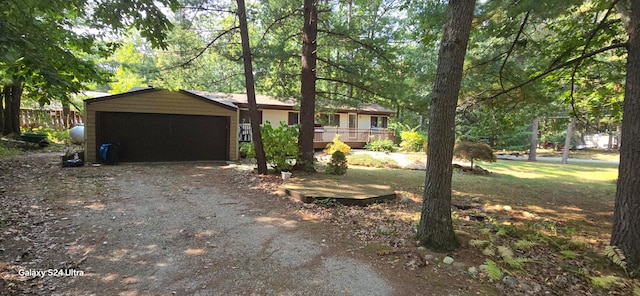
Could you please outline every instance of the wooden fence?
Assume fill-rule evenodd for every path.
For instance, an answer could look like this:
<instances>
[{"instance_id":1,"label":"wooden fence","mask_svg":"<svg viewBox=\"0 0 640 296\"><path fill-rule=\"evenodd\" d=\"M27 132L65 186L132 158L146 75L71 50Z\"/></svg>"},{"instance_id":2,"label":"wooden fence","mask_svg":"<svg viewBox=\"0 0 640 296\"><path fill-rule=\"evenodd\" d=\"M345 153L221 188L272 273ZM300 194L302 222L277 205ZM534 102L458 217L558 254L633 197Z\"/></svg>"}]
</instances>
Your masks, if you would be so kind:
<instances>
[{"instance_id":1,"label":"wooden fence","mask_svg":"<svg viewBox=\"0 0 640 296\"><path fill-rule=\"evenodd\" d=\"M20 109L20 119L21 127L28 128L33 128L41 126L44 126L52 128L68 128L79 125L83 125L83 119L81 114L75 111L70 111L67 117L63 116L63 111L59 110L50 110L28 109Z\"/></svg>"}]
</instances>

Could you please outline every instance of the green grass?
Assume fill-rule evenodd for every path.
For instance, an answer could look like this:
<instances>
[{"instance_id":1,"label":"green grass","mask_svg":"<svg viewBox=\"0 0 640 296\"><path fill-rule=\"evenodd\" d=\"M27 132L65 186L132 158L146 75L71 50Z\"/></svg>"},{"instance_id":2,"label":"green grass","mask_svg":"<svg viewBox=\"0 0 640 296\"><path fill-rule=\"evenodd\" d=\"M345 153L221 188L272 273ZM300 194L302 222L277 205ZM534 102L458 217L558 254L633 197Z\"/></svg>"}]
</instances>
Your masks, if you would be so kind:
<instances>
[{"instance_id":1,"label":"green grass","mask_svg":"<svg viewBox=\"0 0 640 296\"><path fill-rule=\"evenodd\" d=\"M580 159L587 159L607 161L619 161L619 153L616 149L609 152L605 149L586 149L584 150L578 150L570 151L569 158ZM555 151L551 149L537 149L537 156L556 157L562 157L562 151Z\"/></svg>"},{"instance_id":2,"label":"green grass","mask_svg":"<svg viewBox=\"0 0 640 296\"><path fill-rule=\"evenodd\" d=\"M454 173L452 185L452 201L457 204L470 204L478 201L486 208L498 208L504 205L509 205L517 212L526 212L559 222L558 229L606 240L611 227L610 222L614 204L617 170L617 165L584 163L563 165L558 163L533 163L521 161L498 161L494 163L479 163L494 174L482 176ZM426 175L424 171L417 171L397 169L350 166L347 174L341 177L341 182L356 184L374 184L387 185L394 189L422 196Z\"/></svg>"}]
</instances>

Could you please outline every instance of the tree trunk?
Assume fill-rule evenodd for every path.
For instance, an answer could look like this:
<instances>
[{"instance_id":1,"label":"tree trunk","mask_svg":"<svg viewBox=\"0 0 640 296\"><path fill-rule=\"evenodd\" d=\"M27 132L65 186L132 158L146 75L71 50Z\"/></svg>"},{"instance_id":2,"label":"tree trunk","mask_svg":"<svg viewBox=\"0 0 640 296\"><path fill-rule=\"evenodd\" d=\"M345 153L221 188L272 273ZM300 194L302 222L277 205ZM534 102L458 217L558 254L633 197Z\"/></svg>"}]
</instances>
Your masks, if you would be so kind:
<instances>
[{"instance_id":1,"label":"tree trunk","mask_svg":"<svg viewBox=\"0 0 640 296\"><path fill-rule=\"evenodd\" d=\"M431 98L428 134L428 145L426 175L426 183L423 198L420 224L418 228L418 239L427 247L435 251L451 251L460 245L454 233L451 215L451 191L453 150L455 139L455 120L456 108L462 77L464 59L469 38L475 4L475 0L450 0L448 6L447 21L441 43L435 81Z\"/></svg>"},{"instance_id":2,"label":"tree trunk","mask_svg":"<svg viewBox=\"0 0 640 296\"><path fill-rule=\"evenodd\" d=\"M4 107L3 121L2 130L3 135L15 134L20 135L20 122L19 118L20 110L20 101L22 93L22 85L20 81L16 80L14 82L3 87Z\"/></svg>"},{"instance_id":3,"label":"tree trunk","mask_svg":"<svg viewBox=\"0 0 640 296\"><path fill-rule=\"evenodd\" d=\"M9 86L5 85L0 90L0 134L4 134L5 118L4 114L5 114L4 104L7 100L5 99L8 93L8 87Z\"/></svg>"},{"instance_id":4,"label":"tree trunk","mask_svg":"<svg viewBox=\"0 0 640 296\"><path fill-rule=\"evenodd\" d=\"M70 112L70 106L69 102L62 102L62 111L63 121L63 125L65 129L69 129L71 127Z\"/></svg>"},{"instance_id":5,"label":"tree trunk","mask_svg":"<svg viewBox=\"0 0 640 296\"><path fill-rule=\"evenodd\" d=\"M628 46L628 55L622 127L622 136L623 140L620 144L620 153L619 172L612 228L611 245L620 248L626 257L627 269L632 275L638 276L640 271L640 218L640 197L638 193L640 189L640 50L640 0L633 0L631 5Z\"/></svg>"},{"instance_id":6,"label":"tree trunk","mask_svg":"<svg viewBox=\"0 0 640 296\"><path fill-rule=\"evenodd\" d=\"M248 27L246 17L246 10L244 0L237 0L238 9L237 12L239 18L241 39L243 54L244 65L245 83L249 108L249 113L251 120L251 127L253 138L253 142L255 151L259 174L266 174L268 173L265 153L261 136L260 126L261 122L259 111L257 107L254 78L252 67L252 59L249 40Z\"/></svg>"},{"instance_id":7,"label":"tree trunk","mask_svg":"<svg viewBox=\"0 0 640 296\"><path fill-rule=\"evenodd\" d=\"M11 133L17 135L21 135L20 124L20 110L22 90L22 84L20 80L15 80L11 86Z\"/></svg>"},{"instance_id":8,"label":"tree trunk","mask_svg":"<svg viewBox=\"0 0 640 296\"><path fill-rule=\"evenodd\" d=\"M303 41L301 62L302 66L301 81L300 125L298 144L300 153L299 160L296 164L295 169L306 171L315 171L314 166L314 150L313 146L314 130L315 102L316 69L317 39L317 0L304 0L304 24L302 32L302 37Z\"/></svg>"},{"instance_id":9,"label":"tree trunk","mask_svg":"<svg viewBox=\"0 0 640 296\"><path fill-rule=\"evenodd\" d=\"M608 132L608 139L607 148L607 152L611 152L613 147L613 141L614 133L610 126L609 125Z\"/></svg>"},{"instance_id":10,"label":"tree trunk","mask_svg":"<svg viewBox=\"0 0 640 296\"><path fill-rule=\"evenodd\" d=\"M3 116L2 135L9 135L11 132L11 125L12 127L11 118L12 103L11 88L12 90L11 84L7 84L9 85L4 85L3 90L4 105Z\"/></svg>"},{"instance_id":11,"label":"tree trunk","mask_svg":"<svg viewBox=\"0 0 640 296\"><path fill-rule=\"evenodd\" d=\"M539 125L538 118L535 118L532 123L531 128L530 146L529 151L528 161L536 161L536 156L538 140L538 127Z\"/></svg>"},{"instance_id":12,"label":"tree trunk","mask_svg":"<svg viewBox=\"0 0 640 296\"><path fill-rule=\"evenodd\" d=\"M561 163L563 164L567 164L569 153L569 148L570 150L572 136L574 121L574 117L571 117L567 127L564 149L563 150L562 159Z\"/></svg>"}]
</instances>

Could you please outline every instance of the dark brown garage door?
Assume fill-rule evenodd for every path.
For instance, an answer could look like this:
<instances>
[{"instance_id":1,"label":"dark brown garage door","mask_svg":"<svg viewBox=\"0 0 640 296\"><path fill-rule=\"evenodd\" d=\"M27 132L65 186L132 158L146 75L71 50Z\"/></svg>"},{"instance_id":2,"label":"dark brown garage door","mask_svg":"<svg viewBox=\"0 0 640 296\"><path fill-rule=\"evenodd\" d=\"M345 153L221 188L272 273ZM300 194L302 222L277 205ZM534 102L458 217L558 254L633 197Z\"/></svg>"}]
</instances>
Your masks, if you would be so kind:
<instances>
[{"instance_id":1,"label":"dark brown garage door","mask_svg":"<svg viewBox=\"0 0 640 296\"><path fill-rule=\"evenodd\" d=\"M118 157L120 161L127 162L182 161L207 160L227 160L229 143L229 117L189 115L109 112L96 112L98 150L102 143L119 143Z\"/></svg>"}]
</instances>

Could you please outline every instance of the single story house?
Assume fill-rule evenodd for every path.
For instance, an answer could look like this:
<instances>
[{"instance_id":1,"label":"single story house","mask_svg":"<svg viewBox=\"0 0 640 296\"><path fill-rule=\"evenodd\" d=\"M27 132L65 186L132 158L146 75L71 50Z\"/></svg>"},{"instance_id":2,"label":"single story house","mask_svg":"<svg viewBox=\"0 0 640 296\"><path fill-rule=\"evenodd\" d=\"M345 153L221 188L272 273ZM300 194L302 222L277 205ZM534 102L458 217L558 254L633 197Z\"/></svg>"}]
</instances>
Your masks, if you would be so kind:
<instances>
[{"instance_id":1,"label":"single story house","mask_svg":"<svg viewBox=\"0 0 640 296\"><path fill-rule=\"evenodd\" d=\"M106 143L117 144L119 160L125 162L183 161L206 160L237 160L239 155L239 144L252 139L246 94L231 94L181 90L173 91L151 88L137 88L125 93L84 100L85 110L85 161L90 162L100 161L99 152L100 146ZM341 140L354 148L361 148L372 139L395 139L395 131L387 129L388 119L394 112L381 106L373 104L362 104L356 108L336 108L330 113L318 113L316 117L316 125L314 137L314 148L324 148L337 135L341 135ZM299 124L299 110L294 100L281 101L271 97L258 95L256 98L262 124L271 123L274 127L283 122L292 125Z\"/></svg>"},{"instance_id":2,"label":"single story house","mask_svg":"<svg viewBox=\"0 0 640 296\"><path fill-rule=\"evenodd\" d=\"M361 148L372 139L388 139L394 141L396 131L388 129L389 117L393 115L394 111L376 104L368 103L363 103L355 107L348 107L332 108L332 112L317 112L315 120L314 148L319 149L325 148L337 134L341 136L341 140L353 148ZM269 96L257 95L256 100L261 117L260 125L268 122L275 127L279 126L281 121L291 125L299 124L299 108L296 101L292 100L281 101ZM236 94L216 93L196 91L189 92L215 100L235 105L239 108L240 135L239 133L239 142L249 142L252 140L247 98L246 94Z\"/></svg>"}]
</instances>

